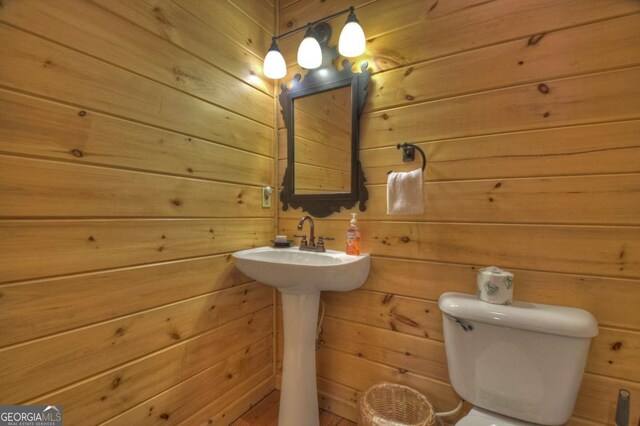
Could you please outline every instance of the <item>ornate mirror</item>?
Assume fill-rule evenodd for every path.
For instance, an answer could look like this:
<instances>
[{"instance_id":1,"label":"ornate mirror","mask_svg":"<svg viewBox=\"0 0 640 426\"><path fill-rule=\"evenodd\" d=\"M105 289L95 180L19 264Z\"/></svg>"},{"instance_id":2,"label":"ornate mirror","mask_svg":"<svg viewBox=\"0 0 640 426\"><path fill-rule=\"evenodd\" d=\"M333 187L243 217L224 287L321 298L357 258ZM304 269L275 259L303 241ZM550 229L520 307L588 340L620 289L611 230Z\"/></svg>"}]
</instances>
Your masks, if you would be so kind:
<instances>
[{"instance_id":1,"label":"ornate mirror","mask_svg":"<svg viewBox=\"0 0 640 426\"><path fill-rule=\"evenodd\" d=\"M279 98L287 134L287 165L280 197L284 209L300 207L315 217L324 217L343 208L352 208L358 201L360 211L365 211L368 194L365 184L366 180L359 159L359 121L366 97L370 76L367 63L363 62L359 72L352 72L352 62L344 59L339 70L333 65L338 56L335 47L330 48L325 44L330 37L330 28L325 24L318 24L315 28L322 49L323 63L319 68L308 71L304 79L298 73L288 85L282 84Z\"/></svg>"}]
</instances>

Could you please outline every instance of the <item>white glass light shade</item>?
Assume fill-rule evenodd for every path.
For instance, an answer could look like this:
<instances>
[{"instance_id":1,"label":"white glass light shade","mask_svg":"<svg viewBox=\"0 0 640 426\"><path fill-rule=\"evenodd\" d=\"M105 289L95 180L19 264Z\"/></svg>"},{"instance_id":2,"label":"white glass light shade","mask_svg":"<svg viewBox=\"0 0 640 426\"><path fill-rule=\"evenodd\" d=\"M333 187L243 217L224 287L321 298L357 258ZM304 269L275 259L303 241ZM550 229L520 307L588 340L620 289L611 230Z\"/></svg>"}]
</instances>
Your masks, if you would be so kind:
<instances>
[{"instance_id":1,"label":"white glass light shade","mask_svg":"<svg viewBox=\"0 0 640 426\"><path fill-rule=\"evenodd\" d=\"M272 79L278 79L282 78L286 76L287 70L286 63L280 51L278 50L269 50L264 60L263 67L263 72L266 77Z\"/></svg>"},{"instance_id":2,"label":"white glass light shade","mask_svg":"<svg viewBox=\"0 0 640 426\"><path fill-rule=\"evenodd\" d=\"M322 62L322 54L320 45L316 39L313 36L307 35L300 44L297 55L297 62L302 68L309 69L314 69L319 67Z\"/></svg>"},{"instance_id":3,"label":"white glass light shade","mask_svg":"<svg viewBox=\"0 0 640 426\"><path fill-rule=\"evenodd\" d=\"M363 30L357 21L348 21L342 30L339 39L339 44L338 48L341 55L345 57L355 57L364 53L366 44L365 35Z\"/></svg>"}]
</instances>

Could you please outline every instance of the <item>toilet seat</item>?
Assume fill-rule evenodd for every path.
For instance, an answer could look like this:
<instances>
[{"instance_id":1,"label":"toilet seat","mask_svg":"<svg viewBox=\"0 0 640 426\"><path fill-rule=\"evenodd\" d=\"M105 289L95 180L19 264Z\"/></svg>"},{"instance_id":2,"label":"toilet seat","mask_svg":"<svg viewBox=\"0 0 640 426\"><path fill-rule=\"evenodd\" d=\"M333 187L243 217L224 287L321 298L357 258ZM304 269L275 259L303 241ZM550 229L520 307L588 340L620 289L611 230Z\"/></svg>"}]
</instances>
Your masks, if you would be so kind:
<instances>
[{"instance_id":1,"label":"toilet seat","mask_svg":"<svg viewBox=\"0 0 640 426\"><path fill-rule=\"evenodd\" d=\"M456 423L456 426L531 426L536 424L516 419L476 407L474 407L466 416Z\"/></svg>"}]
</instances>

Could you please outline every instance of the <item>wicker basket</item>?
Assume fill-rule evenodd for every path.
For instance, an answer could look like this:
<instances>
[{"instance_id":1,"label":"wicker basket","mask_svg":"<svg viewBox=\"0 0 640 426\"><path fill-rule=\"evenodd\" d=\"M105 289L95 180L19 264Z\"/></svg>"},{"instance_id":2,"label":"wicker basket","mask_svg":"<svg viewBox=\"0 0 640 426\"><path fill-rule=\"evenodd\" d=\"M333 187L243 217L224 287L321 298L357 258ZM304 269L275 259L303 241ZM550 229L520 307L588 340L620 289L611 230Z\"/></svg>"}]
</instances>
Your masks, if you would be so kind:
<instances>
[{"instance_id":1,"label":"wicker basket","mask_svg":"<svg viewBox=\"0 0 640 426\"><path fill-rule=\"evenodd\" d=\"M409 387L397 384L381 383L372 387L363 394L358 403L358 426L432 426L436 424L436 418L435 411L429 401L419 392Z\"/></svg>"}]
</instances>

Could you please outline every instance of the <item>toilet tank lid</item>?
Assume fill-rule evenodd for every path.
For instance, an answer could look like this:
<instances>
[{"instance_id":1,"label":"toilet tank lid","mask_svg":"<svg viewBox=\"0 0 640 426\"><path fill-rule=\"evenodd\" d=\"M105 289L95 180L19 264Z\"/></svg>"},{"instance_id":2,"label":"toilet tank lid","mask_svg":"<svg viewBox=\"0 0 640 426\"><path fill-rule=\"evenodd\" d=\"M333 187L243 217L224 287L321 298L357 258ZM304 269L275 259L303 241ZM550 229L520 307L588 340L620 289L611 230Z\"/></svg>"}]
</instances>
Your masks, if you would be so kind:
<instances>
[{"instance_id":1,"label":"toilet tank lid","mask_svg":"<svg viewBox=\"0 0 640 426\"><path fill-rule=\"evenodd\" d=\"M511 305L500 305L487 303L480 300L475 296L467 294L449 292L441 295L439 299L439 307L442 312L456 318L480 322L493 325L535 332L565 336L585 338L590 338L598 335L598 325L595 316L583 309L551 305L523 302L515 302Z\"/></svg>"}]
</instances>

